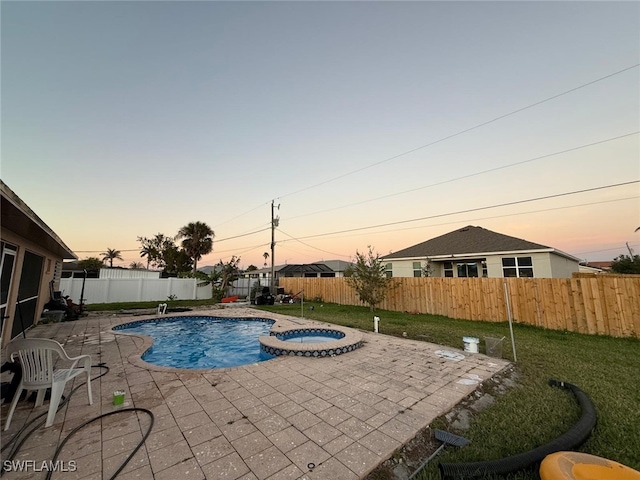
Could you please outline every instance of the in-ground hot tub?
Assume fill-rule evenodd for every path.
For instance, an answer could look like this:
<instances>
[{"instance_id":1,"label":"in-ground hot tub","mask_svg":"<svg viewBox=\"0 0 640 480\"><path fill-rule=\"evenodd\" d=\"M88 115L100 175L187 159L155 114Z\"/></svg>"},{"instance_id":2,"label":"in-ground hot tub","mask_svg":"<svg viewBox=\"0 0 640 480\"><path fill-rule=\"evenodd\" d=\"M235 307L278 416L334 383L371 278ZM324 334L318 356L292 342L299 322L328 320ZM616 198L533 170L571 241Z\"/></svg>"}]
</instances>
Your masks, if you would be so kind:
<instances>
[{"instance_id":1,"label":"in-ground hot tub","mask_svg":"<svg viewBox=\"0 0 640 480\"><path fill-rule=\"evenodd\" d=\"M356 331L335 327L315 326L295 328L278 328L274 325L269 336L263 336L259 338L261 350L268 354L278 356L287 355L291 356L320 357L334 356L349 352L361 347L363 343L362 334Z\"/></svg>"}]
</instances>

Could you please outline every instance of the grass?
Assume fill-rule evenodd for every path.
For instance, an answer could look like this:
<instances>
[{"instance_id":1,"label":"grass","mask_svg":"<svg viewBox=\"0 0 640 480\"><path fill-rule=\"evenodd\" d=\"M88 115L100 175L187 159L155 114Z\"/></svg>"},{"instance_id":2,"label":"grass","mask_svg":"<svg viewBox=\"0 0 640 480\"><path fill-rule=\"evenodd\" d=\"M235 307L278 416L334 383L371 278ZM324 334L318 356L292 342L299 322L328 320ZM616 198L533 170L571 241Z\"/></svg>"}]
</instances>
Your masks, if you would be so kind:
<instances>
[{"instance_id":1,"label":"grass","mask_svg":"<svg viewBox=\"0 0 640 480\"><path fill-rule=\"evenodd\" d=\"M514 323L514 334L518 361L515 366L518 384L497 398L492 406L473 416L470 429L463 432L451 431L472 440L470 444L460 449L445 448L438 458L430 463L419 478L425 479L438 478L437 463L490 460L518 454L551 441L569 429L580 416L579 407L570 392L548 386L548 379L553 378L575 384L589 395L596 407L598 418L597 426L580 451L607 458L640 470L640 340L636 338L624 339L547 330ZM380 333L419 340L463 349L462 336L473 336L481 339L480 350L484 351L483 337L507 337L503 343L503 357L513 361L508 322L500 323L458 320L432 315L416 315L400 312L378 311ZM373 331L373 315L368 308L305 302L303 317L369 331ZM263 310L300 317L302 312L300 304L261 306ZM537 471L531 470L509 476L514 480L539 480ZM448 428L443 418L431 425L435 428Z\"/></svg>"}]
</instances>

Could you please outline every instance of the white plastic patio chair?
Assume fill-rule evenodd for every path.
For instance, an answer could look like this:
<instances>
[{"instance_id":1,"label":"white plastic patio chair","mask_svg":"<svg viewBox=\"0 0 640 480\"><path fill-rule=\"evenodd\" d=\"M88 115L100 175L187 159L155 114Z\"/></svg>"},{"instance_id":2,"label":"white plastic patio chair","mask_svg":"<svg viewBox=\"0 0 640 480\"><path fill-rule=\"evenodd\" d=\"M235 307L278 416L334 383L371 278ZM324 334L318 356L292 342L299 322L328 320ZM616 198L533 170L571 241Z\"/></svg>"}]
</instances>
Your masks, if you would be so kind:
<instances>
[{"instance_id":1,"label":"white plastic patio chair","mask_svg":"<svg viewBox=\"0 0 640 480\"><path fill-rule=\"evenodd\" d=\"M19 358L22 371L22 377L11 404L4 430L9 428L17 403L23 390L38 390L35 407L43 405L46 389L51 388L50 404L45 427L52 426L66 383L81 374L86 374L86 380L89 405L93 405L90 376L91 358L88 354L75 357L68 357L61 344L53 340L38 338L27 338L25 339L15 339L6 346L6 358L15 361L15 355ZM69 368L54 368L59 357L63 363L72 362ZM81 360L83 367L77 367Z\"/></svg>"}]
</instances>

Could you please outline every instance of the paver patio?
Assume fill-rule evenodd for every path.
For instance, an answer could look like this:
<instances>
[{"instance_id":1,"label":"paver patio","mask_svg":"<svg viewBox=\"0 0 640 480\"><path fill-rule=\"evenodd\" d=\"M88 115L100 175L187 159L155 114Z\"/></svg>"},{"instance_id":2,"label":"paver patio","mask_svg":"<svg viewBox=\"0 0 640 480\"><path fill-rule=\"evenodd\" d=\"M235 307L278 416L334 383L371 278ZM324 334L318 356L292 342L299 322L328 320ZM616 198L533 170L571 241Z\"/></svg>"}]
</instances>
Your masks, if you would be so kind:
<instances>
[{"instance_id":1,"label":"paver patio","mask_svg":"<svg viewBox=\"0 0 640 480\"><path fill-rule=\"evenodd\" d=\"M437 417L451 409L482 382L507 367L508 362L437 345L365 332L363 348L336 357L312 358L285 356L250 365L219 370L193 371L157 367L138 360L148 343L139 336L115 334L109 329L116 325L149 317L111 316L92 316L71 322L40 325L30 330L27 336L53 338L63 344L69 355L90 354L94 365L103 362L110 368L107 374L92 382L94 405L87 405L86 390L78 389L58 414L52 427L39 429L23 446L15 460L32 460L36 466L52 458L57 446L72 429L101 414L136 406L153 411L154 423L150 436L117 478L132 479L229 479L258 480L310 479L352 480L364 477ZM58 457L71 471L54 473L52 478L76 479L109 479L142 438L150 423L150 416L142 412L125 411L93 422L68 440ZM30 402L19 402L9 431L1 435L4 446L28 420L48 409L48 402L35 410ZM198 315L287 319L283 316L246 308L199 310ZM32 471L4 473L7 480L45 478L46 470L36 474ZM113 391L126 391L125 405L113 406ZM2 405L3 428L9 405ZM300 319L288 319L297 323L318 323ZM92 377L105 371L94 367ZM454 351L460 358L451 358Z\"/></svg>"}]
</instances>

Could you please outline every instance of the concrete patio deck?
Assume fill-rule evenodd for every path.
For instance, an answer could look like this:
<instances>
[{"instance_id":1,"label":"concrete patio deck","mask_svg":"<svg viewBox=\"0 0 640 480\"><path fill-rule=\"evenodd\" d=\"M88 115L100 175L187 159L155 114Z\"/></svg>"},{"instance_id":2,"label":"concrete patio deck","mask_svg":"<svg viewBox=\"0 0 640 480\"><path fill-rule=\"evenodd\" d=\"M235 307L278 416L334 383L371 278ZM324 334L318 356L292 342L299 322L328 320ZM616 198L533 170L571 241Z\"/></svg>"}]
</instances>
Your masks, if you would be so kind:
<instances>
[{"instance_id":1,"label":"concrete patio deck","mask_svg":"<svg viewBox=\"0 0 640 480\"><path fill-rule=\"evenodd\" d=\"M7 480L45 478L42 462L50 460L62 439L77 426L101 414L129 407L143 407L153 412L155 419L150 436L117 478L169 480L232 479L254 480L315 479L352 480L364 477L433 420L448 411L483 382L509 365L506 361L431 344L364 332L364 347L335 357L313 358L284 356L260 363L226 369L202 371L173 370L149 365L136 359L144 350L145 341L137 336L115 334L109 330L116 325L146 317L92 316L80 320L38 326L27 332L30 337L53 338L63 344L69 355L90 354L94 365L104 361L110 371L92 383L94 405L87 405L86 390L80 387L57 415L53 427L39 429L23 446L15 459L32 461L29 471L4 473ZM81 430L65 444L58 459L69 472L55 472L52 478L76 479L109 479L139 442L151 421L145 413L124 411L95 422ZM47 410L48 403L34 410L33 403L19 402L9 431L1 436L5 445L29 419ZM288 318L246 307L196 312L199 316ZM113 391L125 390L125 405L113 406ZM2 405L3 428L9 405ZM296 323L313 323L307 320L294 319ZM95 368L93 377L103 370Z\"/></svg>"}]
</instances>

